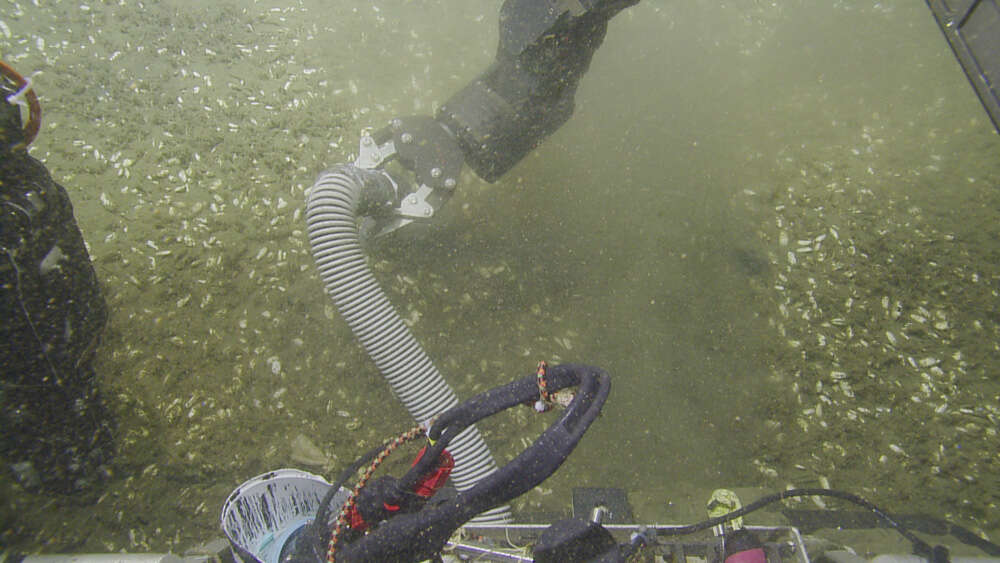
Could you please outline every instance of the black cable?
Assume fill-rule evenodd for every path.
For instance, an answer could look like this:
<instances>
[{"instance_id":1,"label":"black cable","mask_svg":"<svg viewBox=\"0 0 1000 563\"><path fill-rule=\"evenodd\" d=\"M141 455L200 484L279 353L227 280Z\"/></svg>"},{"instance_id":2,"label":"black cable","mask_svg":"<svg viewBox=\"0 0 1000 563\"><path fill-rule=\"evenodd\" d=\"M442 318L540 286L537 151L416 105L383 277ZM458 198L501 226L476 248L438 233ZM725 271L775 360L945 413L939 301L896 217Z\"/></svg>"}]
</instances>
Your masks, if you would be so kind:
<instances>
[{"instance_id":1,"label":"black cable","mask_svg":"<svg viewBox=\"0 0 1000 563\"><path fill-rule=\"evenodd\" d=\"M739 509L719 517L713 518L691 525L667 529L658 529L656 533L666 535L686 535L716 526L748 514L780 500L803 496L823 496L836 498L854 503L867 509L896 530L913 544L915 554L926 556L933 561L947 561L947 550L941 546L932 547L912 533L883 510L874 504L859 496L847 492L829 489L789 489L781 492L765 496Z\"/></svg>"},{"instance_id":2,"label":"black cable","mask_svg":"<svg viewBox=\"0 0 1000 563\"><path fill-rule=\"evenodd\" d=\"M303 533L296 549L295 561L304 561L308 558L317 561L325 560L327 544L331 533L328 522L331 503L334 497L348 480L358 472L361 467L370 463L390 444L391 440L373 448L358 458L349 466L343 470L321 501L315 517Z\"/></svg>"},{"instance_id":3,"label":"black cable","mask_svg":"<svg viewBox=\"0 0 1000 563\"><path fill-rule=\"evenodd\" d=\"M869 529L879 526L880 520L871 512L851 511L834 511L814 509L786 508L780 511L800 532L808 534L823 528L852 529ZM895 519L909 530L935 536L949 535L961 542L994 557L1000 556L1000 547L958 525L939 518L925 515L908 515L896 514Z\"/></svg>"}]
</instances>

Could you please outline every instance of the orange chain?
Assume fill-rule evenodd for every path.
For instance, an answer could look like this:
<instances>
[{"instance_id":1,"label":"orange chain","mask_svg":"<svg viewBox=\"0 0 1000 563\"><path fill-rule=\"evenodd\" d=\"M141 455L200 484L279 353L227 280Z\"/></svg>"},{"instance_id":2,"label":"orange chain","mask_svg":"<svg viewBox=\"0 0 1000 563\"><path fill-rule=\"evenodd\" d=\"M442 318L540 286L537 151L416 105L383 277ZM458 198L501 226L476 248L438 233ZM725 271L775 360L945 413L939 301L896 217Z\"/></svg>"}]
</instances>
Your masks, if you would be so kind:
<instances>
[{"instance_id":1,"label":"orange chain","mask_svg":"<svg viewBox=\"0 0 1000 563\"><path fill-rule=\"evenodd\" d=\"M538 386L540 399L544 402L544 405L550 405L552 402L552 394L547 389L546 370L547 372L547 362L543 361L538 361L536 372L537 384ZM544 408L547 410L548 406Z\"/></svg>"},{"instance_id":2,"label":"orange chain","mask_svg":"<svg viewBox=\"0 0 1000 563\"><path fill-rule=\"evenodd\" d=\"M370 465L351 493L347 501L342 508L338 517L337 522L328 544L327 563L335 563L335 553L340 534L348 525L347 519L349 514L355 506L357 497L361 490L365 487L379 465L398 447L424 434L426 429L418 425L398 436L380 452Z\"/></svg>"}]
</instances>

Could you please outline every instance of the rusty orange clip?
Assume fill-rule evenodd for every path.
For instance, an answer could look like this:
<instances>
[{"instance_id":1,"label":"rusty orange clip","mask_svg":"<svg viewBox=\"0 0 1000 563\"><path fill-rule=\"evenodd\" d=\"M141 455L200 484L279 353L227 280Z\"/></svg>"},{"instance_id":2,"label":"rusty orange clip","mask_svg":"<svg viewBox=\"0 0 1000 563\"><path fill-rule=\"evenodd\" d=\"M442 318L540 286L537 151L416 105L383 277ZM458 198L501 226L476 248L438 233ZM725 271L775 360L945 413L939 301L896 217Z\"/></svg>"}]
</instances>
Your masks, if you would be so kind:
<instances>
[{"instance_id":1,"label":"rusty orange clip","mask_svg":"<svg viewBox=\"0 0 1000 563\"><path fill-rule=\"evenodd\" d=\"M16 150L25 148L33 142L39 132L41 121L41 107L37 97L32 88L30 79L25 78L3 61L0 61L0 74L16 85L17 91L6 98L8 102L27 106L29 110L29 118L23 129L24 139L12 148Z\"/></svg>"}]
</instances>

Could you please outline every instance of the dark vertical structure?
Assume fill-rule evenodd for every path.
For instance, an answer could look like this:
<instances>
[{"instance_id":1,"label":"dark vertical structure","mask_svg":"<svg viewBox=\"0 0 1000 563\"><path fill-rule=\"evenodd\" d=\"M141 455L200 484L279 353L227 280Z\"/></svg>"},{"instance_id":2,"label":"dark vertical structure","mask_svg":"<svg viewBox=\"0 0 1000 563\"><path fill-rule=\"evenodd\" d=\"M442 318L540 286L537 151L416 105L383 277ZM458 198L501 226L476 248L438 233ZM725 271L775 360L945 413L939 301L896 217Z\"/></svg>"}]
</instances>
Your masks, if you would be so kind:
<instances>
[{"instance_id":1,"label":"dark vertical structure","mask_svg":"<svg viewBox=\"0 0 1000 563\"><path fill-rule=\"evenodd\" d=\"M990 117L996 129L1000 133L1000 7L997 0L926 0L949 44Z\"/></svg>"},{"instance_id":2,"label":"dark vertical structure","mask_svg":"<svg viewBox=\"0 0 1000 563\"><path fill-rule=\"evenodd\" d=\"M0 82L0 429L0 460L26 488L70 492L88 487L95 481L112 455L112 420L99 394L92 358L107 319L107 308L66 191L52 179L44 165L27 154L19 107L7 102L12 85Z\"/></svg>"}]
</instances>

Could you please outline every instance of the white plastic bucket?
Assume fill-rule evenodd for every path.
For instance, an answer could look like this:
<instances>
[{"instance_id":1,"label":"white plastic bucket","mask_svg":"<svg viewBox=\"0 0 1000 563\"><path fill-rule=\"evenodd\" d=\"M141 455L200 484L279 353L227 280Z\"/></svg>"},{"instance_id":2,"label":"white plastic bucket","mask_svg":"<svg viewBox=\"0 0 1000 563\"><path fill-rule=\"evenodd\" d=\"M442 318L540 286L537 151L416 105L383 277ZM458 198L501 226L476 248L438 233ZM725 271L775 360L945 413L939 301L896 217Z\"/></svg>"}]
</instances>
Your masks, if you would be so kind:
<instances>
[{"instance_id":1,"label":"white plastic bucket","mask_svg":"<svg viewBox=\"0 0 1000 563\"><path fill-rule=\"evenodd\" d=\"M231 545L235 560L245 563L279 563L279 556L285 543L295 531L312 521L322 500L332 485L322 477L296 469L280 469L251 478L235 489L224 504L221 515L221 527ZM349 493L343 487L331 503L336 507L343 503Z\"/></svg>"}]
</instances>

